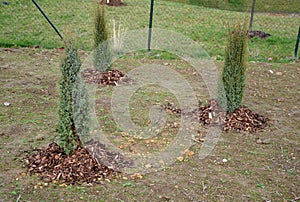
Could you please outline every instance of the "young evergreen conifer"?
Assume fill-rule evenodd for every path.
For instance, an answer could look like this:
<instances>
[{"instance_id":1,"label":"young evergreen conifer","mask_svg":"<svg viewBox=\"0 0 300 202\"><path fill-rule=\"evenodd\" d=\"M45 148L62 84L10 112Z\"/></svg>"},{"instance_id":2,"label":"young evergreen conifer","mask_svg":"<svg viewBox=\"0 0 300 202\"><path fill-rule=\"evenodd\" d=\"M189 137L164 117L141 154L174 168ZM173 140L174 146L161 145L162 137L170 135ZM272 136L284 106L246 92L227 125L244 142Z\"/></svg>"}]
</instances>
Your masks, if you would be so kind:
<instances>
[{"instance_id":1,"label":"young evergreen conifer","mask_svg":"<svg viewBox=\"0 0 300 202\"><path fill-rule=\"evenodd\" d=\"M248 35L247 30L246 21L243 23L239 23L234 26L229 26L228 33L228 40L225 52L225 60L223 69L221 77L221 81L223 85L224 89L219 89L218 101L220 105L230 113L234 112L238 108L241 106L244 91L245 83L246 59L246 55L247 39Z\"/></svg>"},{"instance_id":2,"label":"young evergreen conifer","mask_svg":"<svg viewBox=\"0 0 300 202\"><path fill-rule=\"evenodd\" d=\"M59 115L58 124L59 144L61 148L63 148L66 153L69 154L79 146L81 145L81 143L78 135L76 132L74 119L73 104L73 96L74 86L76 82L80 69L81 64L79 60L77 50L74 46L72 42L66 45L65 50L65 55L61 65L61 79L59 85Z\"/></svg>"},{"instance_id":3,"label":"young evergreen conifer","mask_svg":"<svg viewBox=\"0 0 300 202\"><path fill-rule=\"evenodd\" d=\"M97 70L101 72L106 72L110 70L110 66L112 58L111 47L111 45L108 39L109 39L109 34L105 13L105 9L103 5L99 4L98 5L96 10L95 19L94 42L94 65Z\"/></svg>"}]
</instances>

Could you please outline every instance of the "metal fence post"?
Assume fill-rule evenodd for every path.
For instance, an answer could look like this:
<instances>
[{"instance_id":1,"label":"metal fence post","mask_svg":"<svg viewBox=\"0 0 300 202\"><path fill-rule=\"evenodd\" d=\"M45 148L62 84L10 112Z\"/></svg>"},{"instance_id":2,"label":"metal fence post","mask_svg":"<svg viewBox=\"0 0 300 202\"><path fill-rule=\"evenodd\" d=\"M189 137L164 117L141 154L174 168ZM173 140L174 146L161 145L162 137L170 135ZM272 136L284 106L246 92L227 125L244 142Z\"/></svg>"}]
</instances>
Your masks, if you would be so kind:
<instances>
[{"instance_id":1,"label":"metal fence post","mask_svg":"<svg viewBox=\"0 0 300 202\"><path fill-rule=\"evenodd\" d=\"M32 1L42 14L45 18L47 21L59 36L64 42L64 40L62 36L58 30L48 17L42 9L35 0L32 0Z\"/></svg>"},{"instance_id":2,"label":"metal fence post","mask_svg":"<svg viewBox=\"0 0 300 202\"><path fill-rule=\"evenodd\" d=\"M151 48L151 42L152 28L153 14L154 0L151 0L150 13L149 27L148 36L148 52L150 52Z\"/></svg>"},{"instance_id":3,"label":"metal fence post","mask_svg":"<svg viewBox=\"0 0 300 202\"><path fill-rule=\"evenodd\" d=\"M299 58L298 57L298 52L300 37L300 27L299 25L298 36L296 42L294 54L295 59Z\"/></svg>"}]
</instances>

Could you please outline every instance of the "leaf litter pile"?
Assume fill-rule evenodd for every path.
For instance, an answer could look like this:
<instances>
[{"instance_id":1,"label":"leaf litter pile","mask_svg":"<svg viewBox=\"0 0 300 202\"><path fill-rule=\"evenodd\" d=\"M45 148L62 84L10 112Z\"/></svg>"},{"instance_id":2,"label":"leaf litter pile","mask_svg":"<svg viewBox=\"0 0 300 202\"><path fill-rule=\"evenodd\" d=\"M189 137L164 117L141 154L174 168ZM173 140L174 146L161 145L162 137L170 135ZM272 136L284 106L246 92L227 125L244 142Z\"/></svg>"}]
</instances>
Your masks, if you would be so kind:
<instances>
[{"instance_id":1,"label":"leaf litter pile","mask_svg":"<svg viewBox=\"0 0 300 202\"><path fill-rule=\"evenodd\" d=\"M98 163L89 153L85 148L80 148L76 149L73 153L68 156L57 144L53 142L44 149L40 150L36 153L26 157L25 160L30 174L34 173L40 176L41 180L45 182L56 182L68 184L83 183L98 183L102 180L108 177L116 174L116 172L109 168L104 165Z\"/></svg>"},{"instance_id":2,"label":"leaf litter pile","mask_svg":"<svg viewBox=\"0 0 300 202\"><path fill-rule=\"evenodd\" d=\"M251 40L253 38L256 37L263 39L267 39L266 38L271 36L271 35L262 31L256 30L252 30L254 31L248 31L248 35Z\"/></svg>"},{"instance_id":3,"label":"leaf litter pile","mask_svg":"<svg viewBox=\"0 0 300 202\"><path fill-rule=\"evenodd\" d=\"M236 110L232 113L228 113L225 111L218 105L217 100L213 99L203 106L200 106L197 111L193 112L192 116L205 125L221 125L224 131L236 131L240 132L244 131L252 133L261 129L265 128L268 124L269 119L261 115L254 112L246 107L242 107ZM173 105L169 103L167 105L163 106L167 111L178 114L182 112L177 108L171 106Z\"/></svg>"},{"instance_id":4,"label":"leaf litter pile","mask_svg":"<svg viewBox=\"0 0 300 202\"><path fill-rule=\"evenodd\" d=\"M99 72L98 70L91 68L86 68L88 69L84 69L81 74L82 77L85 82L91 84L95 84L107 86L116 86L122 83L123 84L132 84L132 80L130 79L124 74L118 70L112 70L105 72Z\"/></svg>"},{"instance_id":5,"label":"leaf litter pile","mask_svg":"<svg viewBox=\"0 0 300 202\"><path fill-rule=\"evenodd\" d=\"M123 0L108 0L110 1L106 0L102 0L101 3L101 4L111 6L126 6L126 4L121 1Z\"/></svg>"}]
</instances>

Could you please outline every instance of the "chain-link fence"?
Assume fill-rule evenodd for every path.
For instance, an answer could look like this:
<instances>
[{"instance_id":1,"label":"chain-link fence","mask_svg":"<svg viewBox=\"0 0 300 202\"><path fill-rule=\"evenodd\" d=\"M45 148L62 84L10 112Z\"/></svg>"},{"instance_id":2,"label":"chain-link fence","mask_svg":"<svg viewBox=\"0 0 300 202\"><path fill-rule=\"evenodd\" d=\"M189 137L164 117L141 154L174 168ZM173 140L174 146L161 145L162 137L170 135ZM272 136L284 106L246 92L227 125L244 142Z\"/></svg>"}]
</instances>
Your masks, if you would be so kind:
<instances>
[{"instance_id":1,"label":"chain-link fence","mask_svg":"<svg viewBox=\"0 0 300 202\"><path fill-rule=\"evenodd\" d=\"M230 0L225 4L218 3L218 1L194 1L180 0L184 3L179 3L178 0L155 0L154 11L153 28L165 29L175 31L185 35L200 44L213 56L222 59L226 42L227 28L227 23L237 23L238 19L242 20L246 17L250 19L251 5L252 1ZM256 3L252 30L259 31L254 33L255 37L249 42L248 52L251 59L257 60L288 61L293 55L300 22L300 3L298 0L278 1L272 1L274 4L268 4L258 0ZM64 46L63 42L47 22L39 11L31 1L15 0L8 0L0 4L0 21L1 19L0 43L2 47L21 46L29 47L38 46L44 48L54 48ZM95 9L99 1L91 0L63 0L59 1L41 0L37 0L39 4L53 23L64 36L67 31L71 32L76 36L78 46L82 49L91 50L93 46L93 24ZM115 21L117 25L121 24L127 31L147 28L149 23L150 0L124 0L125 6L106 6L106 12L108 21L113 28L112 22ZM242 10L243 12L231 11L233 10Z\"/></svg>"}]
</instances>

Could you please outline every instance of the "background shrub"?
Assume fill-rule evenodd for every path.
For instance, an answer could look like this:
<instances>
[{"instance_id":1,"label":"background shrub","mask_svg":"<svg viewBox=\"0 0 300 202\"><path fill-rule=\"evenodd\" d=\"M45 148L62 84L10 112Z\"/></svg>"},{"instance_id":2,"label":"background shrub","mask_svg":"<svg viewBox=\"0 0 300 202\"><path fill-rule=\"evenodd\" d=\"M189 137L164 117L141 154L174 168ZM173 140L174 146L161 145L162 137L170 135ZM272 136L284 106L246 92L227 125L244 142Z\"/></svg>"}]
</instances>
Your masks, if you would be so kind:
<instances>
[{"instance_id":1,"label":"background shrub","mask_svg":"<svg viewBox=\"0 0 300 202\"><path fill-rule=\"evenodd\" d=\"M101 72L105 72L110 70L110 66L112 58L111 50L111 46L108 40L109 38L109 34L108 27L105 15L105 10L103 5L98 4L96 11L95 18L94 42L94 65L97 70Z\"/></svg>"}]
</instances>

